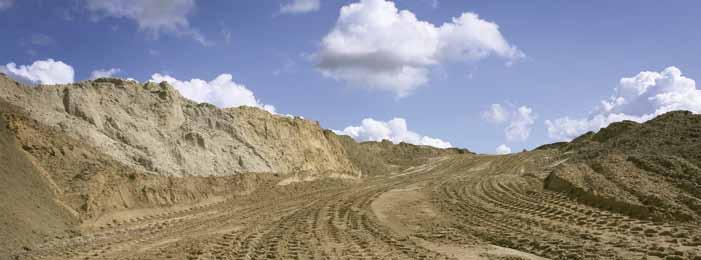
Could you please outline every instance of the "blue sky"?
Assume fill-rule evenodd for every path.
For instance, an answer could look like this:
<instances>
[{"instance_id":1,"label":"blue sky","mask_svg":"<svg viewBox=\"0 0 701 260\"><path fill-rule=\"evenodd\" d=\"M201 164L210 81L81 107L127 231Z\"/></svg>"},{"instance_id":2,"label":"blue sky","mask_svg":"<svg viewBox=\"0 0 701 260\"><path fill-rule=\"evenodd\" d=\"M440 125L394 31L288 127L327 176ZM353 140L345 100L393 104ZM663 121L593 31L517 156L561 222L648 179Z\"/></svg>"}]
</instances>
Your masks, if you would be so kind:
<instances>
[{"instance_id":1,"label":"blue sky","mask_svg":"<svg viewBox=\"0 0 701 260\"><path fill-rule=\"evenodd\" d=\"M59 61L74 69L73 81L89 79L94 70L118 69L116 76L146 81L156 73L172 80L182 88L193 88L193 79L203 79L205 89L221 74L230 74L234 83L218 87L246 88L255 96L255 104L275 106L276 113L298 115L319 121L323 127L340 130L361 140L383 137L420 143L431 138L483 153L494 153L497 146L504 144L514 151L568 138L588 130L595 130L611 122L626 119L641 121L670 110L683 109L701 113L701 97L693 79L701 78L701 20L697 18L701 7L700 1L675 1L662 4L657 1L495 1L401 0L386 2L382 0L330 1L298 0L262 1L196 1L74 0L68 1L0 0L0 61L6 73L18 77L30 75L8 69L11 62L18 71L25 64L27 72L35 61ZM387 9L391 6L414 14L416 21L403 17L393 29L368 25L367 31L349 33L350 28L384 21L377 14L400 14ZM378 71L397 66L419 70L398 76L412 76L408 83ZM399 29L429 24L427 36L419 36ZM351 4L363 7L341 20L340 8ZM424 50L422 46L428 39L449 47ZM384 48L368 56L349 56L369 48ZM325 41L335 30L345 46ZM459 23L452 21L464 13L479 15ZM463 34L442 29L444 22L463 30ZM199 98L209 102L206 94ZM635 95L625 91L635 89Z\"/></svg>"}]
</instances>

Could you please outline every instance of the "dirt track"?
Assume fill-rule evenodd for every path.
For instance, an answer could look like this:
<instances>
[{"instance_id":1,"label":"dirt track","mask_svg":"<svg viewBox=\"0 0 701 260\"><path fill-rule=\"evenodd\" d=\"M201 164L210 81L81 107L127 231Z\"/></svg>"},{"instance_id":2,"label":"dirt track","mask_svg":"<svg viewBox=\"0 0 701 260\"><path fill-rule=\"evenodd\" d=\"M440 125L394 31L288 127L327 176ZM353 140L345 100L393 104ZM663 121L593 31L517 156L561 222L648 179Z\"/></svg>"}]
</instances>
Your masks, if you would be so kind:
<instances>
[{"instance_id":1,"label":"dirt track","mask_svg":"<svg viewBox=\"0 0 701 260\"><path fill-rule=\"evenodd\" d=\"M404 172L366 179L361 182L329 180L290 184L194 207L166 210L106 223L86 230L82 236L54 239L18 257L56 259L543 259L701 259L701 230L692 224L658 223L635 219L582 205L559 194L541 189L543 174L558 160L546 152L533 152L511 156L457 156L437 159L428 164L408 169Z\"/></svg>"}]
</instances>

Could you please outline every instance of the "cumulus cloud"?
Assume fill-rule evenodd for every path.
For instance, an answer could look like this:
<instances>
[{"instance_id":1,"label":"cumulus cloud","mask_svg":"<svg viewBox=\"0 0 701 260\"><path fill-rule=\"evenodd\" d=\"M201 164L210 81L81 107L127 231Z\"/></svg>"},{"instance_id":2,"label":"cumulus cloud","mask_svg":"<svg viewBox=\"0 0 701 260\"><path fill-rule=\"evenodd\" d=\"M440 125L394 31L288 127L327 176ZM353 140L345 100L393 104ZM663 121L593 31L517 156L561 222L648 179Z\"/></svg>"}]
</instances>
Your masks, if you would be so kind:
<instances>
[{"instance_id":1,"label":"cumulus cloud","mask_svg":"<svg viewBox=\"0 0 701 260\"><path fill-rule=\"evenodd\" d=\"M190 37L204 45L209 45L208 41L195 29L191 27L188 18L195 8L195 0L171 0L167 1L159 0L84 0L88 10L100 16L107 17L125 18L133 20L137 23L140 30L151 33L155 38L161 33L171 33L177 35Z\"/></svg>"},{"instance_id":2,"label":"cumulus cloud","mask_svg":"<svg viewBox=\"0 0 701 260\"><path fill-rule=\"evenodd\" d=\"M448 148L453 146L450 143L437 138L427 136L423 136L408 129L406 120L402 118L395 118L387 122L375 120L371 118L363 119L360 126L350 126L341 131L334 130L337 134L350 136L359 141L377 141L388 140L394 143L398 143L403 142L420 145L426 145L441 148Z\"/></svg>"},{"instance_id":3,"label":"cumulus cloud","mask_svg":"<svg viewBox=\"0 0 701 260\"><path fill-rule=\"evenodd\" d=\"M588 131L596 131L607 126L611 123L626 120L641 122L646 121L664 113L675 110L688 110L695 113L701 113L701 90L697 89L694 80L683 76L681 70L675 67L669 67L660 72L643 71L632 77L625 77L620 80L618 85L614 90L614 94L607 100L603 100L587 118L575 118L565 117L553 120L546 120L546 124L550 138L558 140L570 140Z\"/></svg>"},{"instance_id":4,"label":"cumulus cloud","mask_svg":"<svg viewBox=\"0 0 701 260\"><path fill-rule=\"evenodd\" d=\"M90 79L106 78L113 77L117 74L121 72L122 71L118 68L113 68L109 69L99 69L91 72Z\"/></svg>"},{"instance_id":5,"label":"cumulus cloud","mask_svg":"<svg viewBox=\"0 0 701 260\"><path fill-rule=\"evenodd\" d=\"M512 149L505 144L500 144L496 149L496 154L500 154L501 155L506 154L510 154Z\"/></svg>"},{"instance_id":6,"label":"cumulus cloud","mask_svg":"<svg viewBox=\"0 0 701 260\"><path fill-rule=\"evenodd\" d=\"M231 74L221 74L209 82L201 79L192 79L188 81L181 81L170 76L157 73L153 74L150 81L157 82L167 82L173 86L186 98L199 102L206 102L217 106L223 108L229 107L248 106L261 108L274 114L276 110L274 106L261 103L254 95L254 93L245 86L234 82Z\"/></svg>"},{"instance_id":7,"label":"cumulus cloud","mask_svg":"<svg viewBox=\"0 0 701 260\"><path fill-rule=\"evenodd\" d=\"M529 137L532 127L535 122L535 116L533 113L531 108L524 106L520 106L512 115L510 119L509 125L505 129L505 136L508 141L525 141Z\"/></svg>"},{"instance_id":8,"label":"cumulus cloud","mask_svg":"<svg viewBox=\"0 0 701 260\"><path fill-rule=\"evenodd\" d=\"M75 73L72 67L61 61L55 61L51 58L46 60L39 60L34 62L30 65L24 65L18 66L14 63L9 63L4 66L0 67L0 71L19 81L30 84L45 84L49 85L54 84L65 84L74 82L74 77Z\"/></svg>"},{"instance_id":9,"label":"cumulus cloud","mask_svg":"<svg viewBox=\"0 0 701 260\"><path fill-rule=\"evenodd\" d=\"M523 52L508 43L500 32L497 24L481 19L477 14L467 12L439 26L420 20L409 10L398 10L393 2L384 0L360 0L362 1L342 7L335 26L322 40L320 50L314 55L319 69L325 76L359 85L394 92L399 98L408 95L416 88L429 82L429 68L447 62L476 61L491 55L496 55L512 61L525 57Z\"/></svg>"},{"instance_id":10,"label":"cumulus cloud","mask_svg":"<svg viewBox=\"0 0 701 260\"><path fill-rule=\"evenodd\" d=\"M291 14L306 13L319 10L320 8L320 0L291 0L290 2L281 6L279 12L285 14Z\"/></svg>"},{"instance_id":11,"label":"cumulus cloud","mask_svg":"<svg viewBox=\"0 0 701 260\"><path fill-rule=\"evenodd\" d=\"M14 0L0 0L0 11L2 11L8 9L14 5Z\"/></svg>"},{"instance_id":12,"label":"cumulus cloud","mask_svg":"<svg viewBox=\"0 0 701 260\"><path fill-rule=\"evenodd\" d=\"M512 142L523 141L527 140L530 135L533 126L537 117L531 108L526 106L521 106L517 108L506 108L500 104L492 104L489 109L482 113L483 118L492 123L499 124L506 124L504 131L506 140Z\"/></svg>"}]
</instances>

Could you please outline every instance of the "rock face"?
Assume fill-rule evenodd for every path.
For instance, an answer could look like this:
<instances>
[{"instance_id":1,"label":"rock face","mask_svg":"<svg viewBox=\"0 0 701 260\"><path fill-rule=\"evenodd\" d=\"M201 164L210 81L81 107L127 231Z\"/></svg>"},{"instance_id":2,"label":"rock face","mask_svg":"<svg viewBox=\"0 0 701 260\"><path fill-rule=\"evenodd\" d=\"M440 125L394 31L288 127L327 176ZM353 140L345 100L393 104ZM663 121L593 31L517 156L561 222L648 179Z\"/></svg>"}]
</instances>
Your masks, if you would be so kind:
<instances>
[{"instance_id":1,"label":"rock face","mask_svg":"<svg viewBox=\"0 0 701 260\"><path fill-rule=\"evenodd\" d=\"M227 176L242 173L272 172L282 174L339 174L360 175L360 170L350 162L337 136L320 128L318 123L304 119L275 115L257 108L247 107L220 109L208 104L199 104L183 98L175 89L165 83L140 83L116 79L101 79L66 85L26 87L4 76L0 76L0 98L19 107L26 108L31 117L50 127L58 127L72 137L81 140L125 165L151 173L166 176Z\"/></svg>"}]
</instances>

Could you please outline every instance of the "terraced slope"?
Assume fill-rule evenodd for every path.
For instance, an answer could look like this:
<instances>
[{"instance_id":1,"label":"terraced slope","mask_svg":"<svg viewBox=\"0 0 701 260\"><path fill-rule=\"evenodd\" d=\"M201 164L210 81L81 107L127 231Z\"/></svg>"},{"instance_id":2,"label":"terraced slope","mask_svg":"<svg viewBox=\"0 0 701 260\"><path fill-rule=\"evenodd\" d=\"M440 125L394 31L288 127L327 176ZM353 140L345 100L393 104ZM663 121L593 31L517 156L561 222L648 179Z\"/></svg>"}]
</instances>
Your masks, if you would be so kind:
<instances>
[{"instance_id":1,"label":"terraced slope","mask_svg":"<svg viewBox=\"0 0 701 260\"><path fill-rule=\"evenodd\" d=\"M232 197L215 203L186 208L166 209L155 214L112 222L84 231L83 235L67 239L55 239L17 257L51 259L544 259L699 259L701 255L701 232L697 223L681 222L656 222L637 219L578 203L559 193L543 189L543 181L551 169L561 163L552 151L540 151L501 157L465 155L454 155L432 159L422 165L408 168L402 172L369 178L363 182L325 179L304 183L295 183L285 186L273 185L249 195Z\"/></svg>"}]
</instances>

